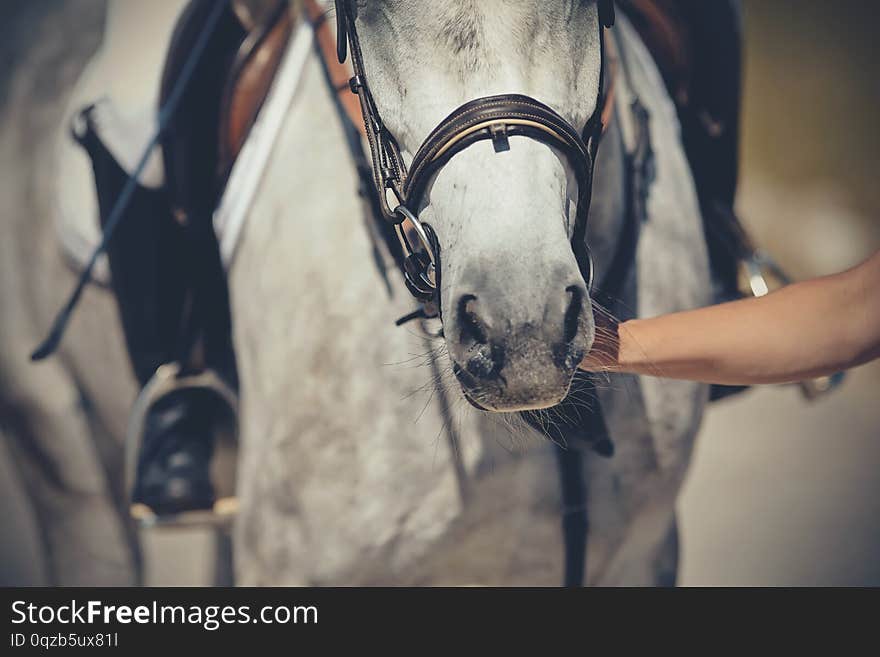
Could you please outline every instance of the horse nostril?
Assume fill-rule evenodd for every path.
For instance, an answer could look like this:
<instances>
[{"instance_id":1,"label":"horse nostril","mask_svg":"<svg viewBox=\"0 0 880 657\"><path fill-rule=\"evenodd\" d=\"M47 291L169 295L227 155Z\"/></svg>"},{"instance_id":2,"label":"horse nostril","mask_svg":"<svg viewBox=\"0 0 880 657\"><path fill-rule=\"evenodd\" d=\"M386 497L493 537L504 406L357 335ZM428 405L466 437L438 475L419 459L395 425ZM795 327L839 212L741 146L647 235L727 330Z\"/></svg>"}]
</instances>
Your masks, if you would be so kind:
<instances>
[{"instance_id":1,"label":"horse nostril","mask_svg":"<svg viewBox=\"0 0 880 657\"><path fill-rule=\"evenodd\" d=\"M468 294L460 297L458 305L458 318L461 331L461 343L472 342L478 344L485 344L489 341L484 324L476 312L474 308L477 298L473 295Z\"/></svg>"},{"instance_id":2,"label":"horse nostril","mask_svg":"<svg viewBox=\"0 0 880 657\"><path fill-rule=\"evenodd\" d=\"M505 364L505 353L502 346L493 344L490 348L488 345L482 345L475 349L473 354L468 360L465 368L469 374L478 379L489 380L494 380L500 378L500 373Z\"/></svg>"},{"instance_id":3,"label":"horse nostril","mask_svg":"<svg viewBox=\"0 0 880 657\"><path fill-rule=\"evenodd\" d=\"M585 294L582 288L577 285L571 285L566 288L566 292L571 296L564 318L564 323L563 344L569 344L577 338L581 327L581 315L583 308Z\"/></svg>"},{"instance_id":4,"label":"horse nostril","mask_svg":"<svg viewBox=\"0 0 880 657\"><path fill-rule=\"evenodd\" d=\"M490 340L491 326L479 313L479 306L476 295L466 294L460 297L457 304L457 322L460 332L460 341L463 352L461 356L462 367L456 367L456 375L474 385L478 382L500 380L500 373L505 364L505 350L502 345Z\"/></svg>"}]
</instances>

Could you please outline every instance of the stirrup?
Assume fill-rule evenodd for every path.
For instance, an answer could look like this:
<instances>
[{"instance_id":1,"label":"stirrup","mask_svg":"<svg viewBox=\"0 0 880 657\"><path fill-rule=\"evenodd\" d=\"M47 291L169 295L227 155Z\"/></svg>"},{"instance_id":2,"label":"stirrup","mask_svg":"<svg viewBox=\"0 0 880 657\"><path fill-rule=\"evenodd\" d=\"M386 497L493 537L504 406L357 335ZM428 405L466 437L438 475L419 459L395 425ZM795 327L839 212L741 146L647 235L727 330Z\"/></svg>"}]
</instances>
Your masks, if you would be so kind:
<instances>
[{"instance_id":1,"label":"stirrup","mask_svg":"<svg viewBox=\"0 0 880 657\"><path fill-rule=\"evenodd\" d=\"M747 257L741 260L741 280L745 280L745 285L741 285L741 292L746 296L761 297L783 286L791 284L792 280L771 256L767 252L757 249ZM838 372L831 375L818 377L802 380L797 383L804 397L810 401L814 400L832 391L842 383L845 377L845 372Z\"/></svg>"},{"instance_id":2,"label":"stirrup","mask_svg":"<svg viewBox=\"0 0 880 657\"><path fill-rule=\"evenodd\" d=\"M234 518L237 511L238 503L234 493L217 497L212 509L187 511L173 514L156 514L148 505L132 502L137 473L139 456L143 442L147 413L159 401L173 392L186 389L199 389L211 391L226 404L235 421L236 430L231 433L232 441L218 441L218 448L221 442L227 442L226 447L237 451L238 399L237 393L213 370L206 370L196 374L181 374L182 366L177 362L161 365L138 396L131 410L124 445L124 472L125 500L131 517L140 527L189 526L228 526ZM234 492L234 480L231 486L223 486ZM233 470L232 479L236 478Z\"/></svg>"}]
</instances>

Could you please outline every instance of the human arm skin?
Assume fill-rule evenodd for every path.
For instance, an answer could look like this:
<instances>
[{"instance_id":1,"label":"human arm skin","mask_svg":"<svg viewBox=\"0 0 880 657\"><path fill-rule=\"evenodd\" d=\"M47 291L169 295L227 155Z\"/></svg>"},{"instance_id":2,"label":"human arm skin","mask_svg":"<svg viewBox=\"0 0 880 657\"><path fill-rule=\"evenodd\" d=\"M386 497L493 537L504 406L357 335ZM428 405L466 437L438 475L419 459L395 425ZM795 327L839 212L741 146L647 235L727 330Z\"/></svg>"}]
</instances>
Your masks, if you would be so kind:
<instances>
[{"instance_id":1,"label":"human arm skin","mask_svg":"<svg viewBox=\"0 0 880 657\"><path fill-rule=\"evenodd\" d=\"M629 320L610 329L598 328L593 348L580 367L592 371L616 371L731 385L793 382L829 374L864 363L880 356L880 251L861 264L841 273L793 284L767 295L654 318Z\"/></svg>"}]
</instances>

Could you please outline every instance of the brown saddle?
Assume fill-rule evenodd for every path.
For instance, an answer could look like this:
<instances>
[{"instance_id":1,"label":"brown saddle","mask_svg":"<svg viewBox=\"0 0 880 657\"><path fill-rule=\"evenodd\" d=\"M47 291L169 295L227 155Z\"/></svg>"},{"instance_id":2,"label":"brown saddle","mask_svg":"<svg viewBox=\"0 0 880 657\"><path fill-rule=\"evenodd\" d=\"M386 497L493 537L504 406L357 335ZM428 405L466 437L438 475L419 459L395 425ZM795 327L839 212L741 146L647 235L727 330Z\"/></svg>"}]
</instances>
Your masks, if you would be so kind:
<instances>
[{"instance_id":1,"label":"brown saddle","mask_svg":"<svg viewBox=\"0 0 880 657\"><path fill-rule=\"evenodd\" d=\"M213 211L225 185L233 165L257 118L277 72L293 31L294 21L288 0L222 0L228 4L218 26L209 36L210 41L179 107L162 141L167 186L176 212L181 217ZM205 19L215 0L192 0L182 13L174 32L166 59L160 95L160 105L165 103L204 25Z\"/></svg>"},{"instance_id":2,"label":"brown saddle","mask_svg":"<svg viewBox=\"0 0 880 657\"><path fill-rule=\"evenodd\" d=\"M227 176L247 137L267 96L291 36L294 22L286 1L234 0L233 6L248 34L240 46L228 75L221 99L221 113L218 133L219 143L219 173L222 178Z\"/></svg>"}]
</instances>

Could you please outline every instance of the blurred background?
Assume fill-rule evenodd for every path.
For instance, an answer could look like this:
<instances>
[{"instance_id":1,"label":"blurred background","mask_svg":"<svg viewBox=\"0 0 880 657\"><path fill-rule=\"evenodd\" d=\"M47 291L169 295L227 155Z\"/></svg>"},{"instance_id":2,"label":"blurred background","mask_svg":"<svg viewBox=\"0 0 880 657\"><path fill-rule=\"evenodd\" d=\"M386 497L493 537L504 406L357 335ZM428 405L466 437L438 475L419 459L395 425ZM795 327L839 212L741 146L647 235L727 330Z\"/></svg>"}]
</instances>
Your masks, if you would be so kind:
<instances>
[{"instance_id":1,"label":"blurred background","mask_svg":"<svg viewBox=\"0 0 880 657\"><path fill-rule=\"evenodd\" d=\"M841 390L812 404L805 401L796 388L762 388L712 406L707 416L681 502L682 560L679 582L685 585L879 585L880 575L880 362L852 371ZM880 161L880 136L876 123L880 99L876 29L879 12L877 3L856 0L745 0L746 61L739 212L758 244L770 251L795 279L825 274L854 265L880 246L880 190L874 178ZM35 532L5 460L0 458L0 585L41 583L46 578L29 538ZM208 553L212 544L206 533L192 532L149 536L146 543L148 584L198 584L210 582L211 568L199 555ZM0 112L17 60L50 15L71 0L3 0L0 11ZM77 0L79 24L51 38L80 40L84 58L95 46L104 4L101 0ZM0 160L0 173L16 164Z\"/></svg>"},{"instance_id":2,"label":"blurred background","mask_svg":"<svg viewBox=\"0 0 880 657\"><path fill-rule=\"evenodd\" d=\"M682 585L879 585L880 578L880 362L851 371L841 390L810 404L793 388L761 388L712 406L702 431L680 505L683 526ZM880 192L875 177L880 160L878 48L875 30L880 5L856 0L745 0L745 86L738 211L758 244L769 251L797 279L830 273L851 267L880 247Z\"/></svg>"}]
</instances>

